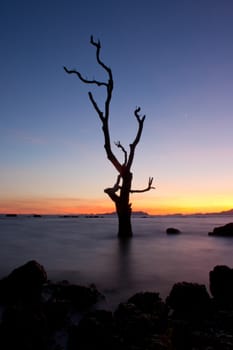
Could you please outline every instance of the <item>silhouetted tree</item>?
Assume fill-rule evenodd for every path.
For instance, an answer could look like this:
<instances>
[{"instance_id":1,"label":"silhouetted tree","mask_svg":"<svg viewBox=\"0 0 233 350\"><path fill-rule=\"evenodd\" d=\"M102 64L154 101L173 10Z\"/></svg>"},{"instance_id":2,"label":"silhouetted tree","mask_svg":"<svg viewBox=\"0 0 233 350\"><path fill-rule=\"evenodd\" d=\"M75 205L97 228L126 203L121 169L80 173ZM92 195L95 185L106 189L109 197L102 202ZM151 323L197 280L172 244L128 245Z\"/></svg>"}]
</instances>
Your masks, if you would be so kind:
<instances>
[{"instance_id":1,"label":"silhouetted tree","mask_svg":"<svg viewBox=\"0 0 233 350\"><path fill-rule=\"evenodd\" d=\"M115 145L123 151L124 159L122 164L113 153L109 129L110 104L111 102L114 83L111 69L104 63L100 57L101 46L100 41L95 41L91 35L90 43L96 48L96 58L97 62L106 72L108 76L108 80L106 82L93 79L91 80L85 78L80 72L75 69L70 70L64 67L64 70L69 74L75 74L83 83L102 86L106 89L106 97L103 111L93 96L92 92L87 93L91 102L101 121L104 138L104 147L108 158L118 172L117 180L113 187L107 188L104 190L115 204L119 224L118 229L118 236L123 238L132 236L131 211L130 194L135 192L139 193L148 191L153 188L152 183L154 178L150 177L146 188L139 190L134 190L131 188L133 175L131 171L131 167L134 159L135 151L136 147L140 140L146 115L140 116L140 107L137 107L134 111L134 115L138 124L137 132L134 140L129 146L129 154L119 140Z\"/></svg>"}]
</instances>

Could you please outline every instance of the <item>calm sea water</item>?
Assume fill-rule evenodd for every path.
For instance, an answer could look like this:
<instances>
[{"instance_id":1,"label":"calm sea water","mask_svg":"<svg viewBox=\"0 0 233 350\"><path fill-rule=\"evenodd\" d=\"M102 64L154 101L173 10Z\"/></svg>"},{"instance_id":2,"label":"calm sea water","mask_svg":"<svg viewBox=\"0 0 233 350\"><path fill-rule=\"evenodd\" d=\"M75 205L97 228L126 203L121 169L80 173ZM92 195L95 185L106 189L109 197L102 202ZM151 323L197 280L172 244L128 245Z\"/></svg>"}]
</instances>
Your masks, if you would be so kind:
<instances>
[{"instance_id":1,"label":"calm sea water","mask_svg":"<svg viewBox=\"0 0 233 350\"><path fill-rule=\"evenodd\" d=\"M48 274L49 279L56 280L66 279L72 282L86 285L94 283L97 287L106 297L105 306L112 308L120 301L124 301L135 292L148 290L159 292L164 299L175 282L186 281L204 283L208 288L209 272L216 264L224 264L233 267L233 238L210 237L207 233L217 226L233 221L230 217L163 217L133 218L134 237L127 242L121 242L117 237L117 219L112 217L102 218L65 218L53 217L31 218L22 216L14 218L0 217L0 277L7 275L12 269L32 259L36 260L44 266ZM165 233L167 227L176 227L183 232L179 235L170 236Z\"/></svg>"}]
</instances>

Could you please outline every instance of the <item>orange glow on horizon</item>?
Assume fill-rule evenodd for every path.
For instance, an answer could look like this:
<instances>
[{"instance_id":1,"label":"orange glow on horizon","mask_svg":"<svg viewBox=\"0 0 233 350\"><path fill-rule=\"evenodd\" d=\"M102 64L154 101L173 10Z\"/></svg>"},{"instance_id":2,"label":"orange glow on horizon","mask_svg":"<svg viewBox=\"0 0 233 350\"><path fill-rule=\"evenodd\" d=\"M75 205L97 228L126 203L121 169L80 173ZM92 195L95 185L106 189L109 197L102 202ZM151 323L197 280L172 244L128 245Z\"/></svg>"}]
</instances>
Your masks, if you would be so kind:
<instances>
[{"instance_id":1,"label":"orange glow on horizon","mask_svg":"<svg viewBox=\"0 0 233 350\"><path fill-rule=\"evenodd\" d=\"M51 198L53 199L29 199L26 198L22 199L9 199L5 200L0 203L0 213L3 214L9 213L28 214L39 214L43 215L56 214L60 215L65 214L97 214L110 213L115 211L114 203L107 198L93 199ZM155 200L148 200L139 200L135 199L132 203L133 211L142 211L152 215L190 214L201 213L219 212L231 209L233 206L230 199L226 198L222 198L214 201L210 198L204 201L200 199L194 198L187 200L161 199L157 199L155 205Z\"/></svg>"}]
</instances>

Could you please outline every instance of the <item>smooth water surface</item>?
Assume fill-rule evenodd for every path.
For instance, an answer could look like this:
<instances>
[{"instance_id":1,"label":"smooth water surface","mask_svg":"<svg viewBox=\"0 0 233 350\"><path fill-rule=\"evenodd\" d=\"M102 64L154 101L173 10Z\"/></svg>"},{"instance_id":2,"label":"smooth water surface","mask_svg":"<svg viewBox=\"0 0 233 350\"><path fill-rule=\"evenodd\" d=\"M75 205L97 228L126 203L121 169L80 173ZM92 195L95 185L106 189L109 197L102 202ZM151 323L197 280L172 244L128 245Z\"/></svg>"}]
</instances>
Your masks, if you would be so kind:
<instances>
[{"instance_id":1,"label":"smooth water surface","mask_svg":"<svg viewBox=\"0 0 233 350\"><path fill-rule=\"evenodd\" d=\"M36 260L44 266L48 274L49 279L56 280L66 279L79 284L96 284L97 288L106 295L106 306L113 307L120 301L124 301L135 292L148 290L160 292L164 299L175 282L184 281L205 283L208 288L209 271L217 264L223 264L233 267L233 239L208 236L208 232L213 230L214 226L219 226L231 221L231 217L210 217L206 216L198 217L161 217L133 218L134 237L124 243L117 238L117 219L112 217L100 218L65 218L53 217L31 218L24 216L13 218L1 217L0 222L0 277L6 275L14 268L32 259ZM169 227L176 227L183 232L179 235L167 235L165 229Z\"/></svg>"}]
</instances>

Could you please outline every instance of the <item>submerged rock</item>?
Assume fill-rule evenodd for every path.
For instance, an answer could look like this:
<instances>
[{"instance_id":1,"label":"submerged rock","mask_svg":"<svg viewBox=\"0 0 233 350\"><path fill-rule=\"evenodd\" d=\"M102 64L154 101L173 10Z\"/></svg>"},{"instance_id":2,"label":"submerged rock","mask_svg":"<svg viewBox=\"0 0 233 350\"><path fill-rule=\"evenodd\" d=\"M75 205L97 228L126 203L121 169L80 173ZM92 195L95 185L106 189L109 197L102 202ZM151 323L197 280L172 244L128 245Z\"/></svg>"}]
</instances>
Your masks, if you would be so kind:
<instances>
[{"instance_id":1,"label":"submerged rock","mask_svg":"<svg viewBox=\"0 0 233 350\"><path fill-rule=\"evenodd\" d=\"M213 231L208 233L208 235L213 236L218 236L233 237L233 223L228 223L228 224L214 228L214 230Z\"/></svg>"},{"instance_id":2,"label":"submerged rock","mask_svg":"<svg viewBox=\"0 0 233 350\"><path fill-rule=\"evenodd\" d=\"M178 234L182 232L180 230L176 228L170 227L171 228L167 228L166 231L167 234Z\"/></svg>"}]
</instances>

